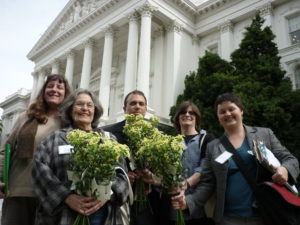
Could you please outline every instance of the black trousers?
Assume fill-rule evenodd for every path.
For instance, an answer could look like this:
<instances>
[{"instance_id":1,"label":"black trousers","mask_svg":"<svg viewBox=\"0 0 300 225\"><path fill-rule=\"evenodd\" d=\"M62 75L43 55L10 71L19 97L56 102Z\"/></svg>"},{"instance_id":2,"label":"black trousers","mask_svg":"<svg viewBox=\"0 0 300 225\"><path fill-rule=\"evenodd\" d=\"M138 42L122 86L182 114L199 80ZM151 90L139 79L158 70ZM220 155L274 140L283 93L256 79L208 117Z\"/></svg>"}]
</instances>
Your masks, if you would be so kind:
<instances>
[{"instance_id":1,"label":"black trousers","mask_svg":"<svg viewBox=\"0 0 300 225\"><path fill-rule=\"evenodd\" d=\"M32 197L10 197L3 200L2 211L1 225L34 225L36 212L37 200L36 198Z\"/></svg>"}]
</instances>

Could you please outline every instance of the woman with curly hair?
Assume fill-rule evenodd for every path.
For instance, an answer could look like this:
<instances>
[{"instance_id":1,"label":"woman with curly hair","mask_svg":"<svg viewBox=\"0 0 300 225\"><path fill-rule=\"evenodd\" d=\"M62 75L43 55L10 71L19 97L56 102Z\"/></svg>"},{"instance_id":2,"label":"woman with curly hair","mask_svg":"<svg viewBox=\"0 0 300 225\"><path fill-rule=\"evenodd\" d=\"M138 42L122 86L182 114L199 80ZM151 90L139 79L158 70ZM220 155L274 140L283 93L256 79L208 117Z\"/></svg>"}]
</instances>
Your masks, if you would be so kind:
<instances>
[{"instance_id":1,"label":"woman with curly hair","mask_svg":"<svg viewBox=\"0 0 300 225\"><path fill-rule=\"evenodd\" d=\"M12 149L11 154L11 159L9 173L9 177L10 177L7 196L4 196L0 190L0 197L5 198L3 203L1 225L16 225L20 224L25 225L33 225L34 223L37 200L32 187L31 174L33 158L36 146L52 132L62 127L61 120L59 113L59 107L63 101L70 93L70 88L66 79L61 75L48 75L42 88L38 94L34 102L29 106L28 110L21 114L19 118L18 118L6 143L11 145Z\"/></svg>"}]
</instances>

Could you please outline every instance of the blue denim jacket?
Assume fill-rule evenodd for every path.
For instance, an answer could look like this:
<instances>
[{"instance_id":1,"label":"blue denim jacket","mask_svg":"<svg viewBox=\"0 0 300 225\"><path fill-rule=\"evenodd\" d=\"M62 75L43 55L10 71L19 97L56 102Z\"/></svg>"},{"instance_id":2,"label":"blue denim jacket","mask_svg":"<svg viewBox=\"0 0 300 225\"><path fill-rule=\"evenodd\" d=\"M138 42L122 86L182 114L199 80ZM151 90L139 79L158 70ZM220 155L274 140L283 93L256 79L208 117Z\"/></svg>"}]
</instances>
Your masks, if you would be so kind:
<instances>
[{"instance_id":1,"label":"blue denim jacket","mask_svg":"<svg viewBox=\"0 0 300 225\"><path fill-rule=\"evenodd\" d=\"M190 140L186 145L185 143L184 151L183 155L182 162L184 168L187 169L185 176L187 178L191 176L196 172L202 173L202 170L200 166L201 164L201 156L199 146L200 137L204 136L202 134L206 131L201 130L201 132Z\"/></svg>"}]
</instances>

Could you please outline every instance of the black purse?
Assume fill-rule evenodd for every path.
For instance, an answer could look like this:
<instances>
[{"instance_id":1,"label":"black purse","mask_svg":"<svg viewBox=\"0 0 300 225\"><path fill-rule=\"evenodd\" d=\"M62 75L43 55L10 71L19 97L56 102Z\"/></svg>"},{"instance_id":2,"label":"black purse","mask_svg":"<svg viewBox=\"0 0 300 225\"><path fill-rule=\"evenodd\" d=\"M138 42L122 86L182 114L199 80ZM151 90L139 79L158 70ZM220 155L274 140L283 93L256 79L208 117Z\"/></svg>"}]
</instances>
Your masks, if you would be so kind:
<instances>
[{"instance_id":1,"label":"black purse","mask_svg":"<svg viewBox=\"0 0 300 225\"><path fill-rule=\"evenodd\" d=\"M224 134L220 139L221 143L225 147L227 151L233 154L232 158L235 162L239 168L249 185L252 189L255 195L258 208L264 224L267 225L300 225L300 198L294 194L288 189L284 186L278 185L269 181L265 181L260 183L256 183L256 182L247 170L244 163L242 158L239 155L228 139ZM264 169L262 166L260 169Z\"/></svg>"}]
</instances>

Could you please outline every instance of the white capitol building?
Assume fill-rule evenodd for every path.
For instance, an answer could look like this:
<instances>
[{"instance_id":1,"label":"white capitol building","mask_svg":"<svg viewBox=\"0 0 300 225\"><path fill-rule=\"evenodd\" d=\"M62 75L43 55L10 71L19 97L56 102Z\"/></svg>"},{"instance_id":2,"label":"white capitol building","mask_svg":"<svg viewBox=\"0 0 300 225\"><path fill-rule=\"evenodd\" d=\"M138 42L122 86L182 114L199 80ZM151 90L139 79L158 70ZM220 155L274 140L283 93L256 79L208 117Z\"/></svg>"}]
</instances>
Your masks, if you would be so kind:
<instances>
[{"instance_id":1,"label":"white capitol building","mask_svg":"<svg viewBox=\"0 0 300 225\"><path fill-rule=\"evenodd\" d=\"M122 119L122 105L124 96L129 92L135 89L142 90L148 98L150 113L156 115L165 123L169 122L169 109L175 103L176 97L184 90L184 79L189 72L197 69L199 57L203 56L206 50L219 54L223 59L230 60L230 55L233 50L237 49L245 31L245 27L250 25L257 10L265 20L265 25L271 26L275 35L283 69L288 77L292 80L294 88L300 88L300 0L294 0L138 0L70 0L26 56L35 63L32 74L34 80L32 91L22 90L9 96L0 105L3 110L2 116L4 128L2 134L2 142L9 133L12 125L20 112L24 111L30 101L34 99L43 82L46 75L52 73L64 74L74 89L78 87L87 88L95 92L104 107L104 115L100 124L109 124Z\"/></svg>"}]
</instances>

